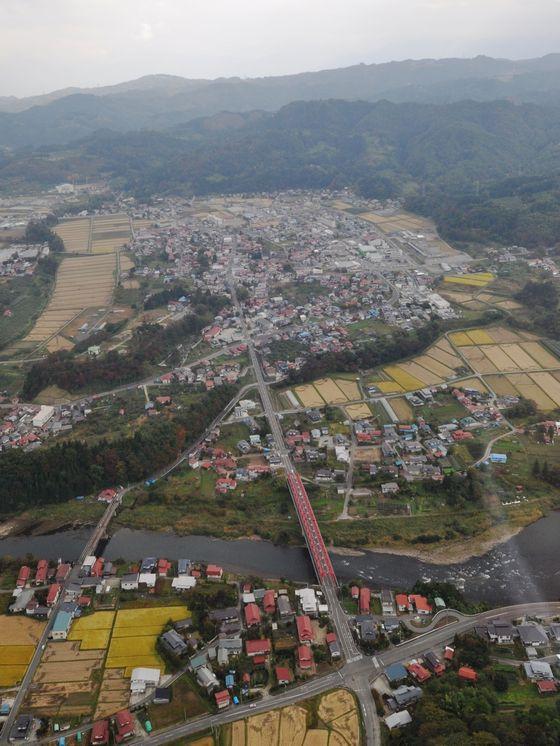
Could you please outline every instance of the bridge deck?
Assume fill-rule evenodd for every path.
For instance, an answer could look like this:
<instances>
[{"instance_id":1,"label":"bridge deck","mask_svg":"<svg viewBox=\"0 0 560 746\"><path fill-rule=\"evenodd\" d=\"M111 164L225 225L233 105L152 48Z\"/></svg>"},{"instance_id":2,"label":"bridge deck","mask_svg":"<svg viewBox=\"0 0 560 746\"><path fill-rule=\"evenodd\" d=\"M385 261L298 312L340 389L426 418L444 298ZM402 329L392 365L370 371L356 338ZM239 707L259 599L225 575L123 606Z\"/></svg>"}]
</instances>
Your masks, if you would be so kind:
<instances>
[{"instance_id":1,"label":"bridge deck","mask_svg":"<svg viewBox=\"0 0 560 746\"><path fill-rule=\"evenodd\" d=\"M318 579L322 583L329 580L337 582L336 576L307 493L299 474L294 472L287 474L287 481L298 516L309 550Z\"/></svg>"}]
</instances>

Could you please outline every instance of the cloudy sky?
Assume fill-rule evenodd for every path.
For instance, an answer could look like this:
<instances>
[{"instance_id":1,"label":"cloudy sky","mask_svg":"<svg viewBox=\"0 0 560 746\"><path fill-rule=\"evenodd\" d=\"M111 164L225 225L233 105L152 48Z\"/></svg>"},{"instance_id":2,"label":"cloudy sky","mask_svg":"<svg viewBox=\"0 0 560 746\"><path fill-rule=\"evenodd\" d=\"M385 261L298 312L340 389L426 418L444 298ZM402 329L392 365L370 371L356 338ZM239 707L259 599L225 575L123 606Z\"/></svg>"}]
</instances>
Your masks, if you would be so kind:
<instances>
[{"instance_id":1,"label":"cloudy sky","mask_svg":"<svg viewBox=\"0 0 560 746\"><path fill-rule=\"evenodd\" d=\"M262 76L406 58L486 55L516 58L536 56L560 50L560 0L338 0L0 0L0 95L31 95L69 86L94 86L114 83L152 73L167 73L189 77Z\"/></svg>"}]
</instances>

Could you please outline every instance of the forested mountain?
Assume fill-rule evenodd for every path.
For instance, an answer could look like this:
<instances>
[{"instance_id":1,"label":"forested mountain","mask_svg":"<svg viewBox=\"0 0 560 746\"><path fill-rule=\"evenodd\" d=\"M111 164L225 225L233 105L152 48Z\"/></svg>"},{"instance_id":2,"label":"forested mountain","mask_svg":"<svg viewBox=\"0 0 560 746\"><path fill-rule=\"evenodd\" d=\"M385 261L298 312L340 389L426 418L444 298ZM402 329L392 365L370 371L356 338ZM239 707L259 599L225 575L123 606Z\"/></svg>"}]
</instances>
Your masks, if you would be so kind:
<instances>
[{"instance_id":1,"label":"forested mountain","mask_svg":"<svg viewBox=\"0 0 560 746\"><path fill-rule=\"evenodd\" d=\"M537 245L557 242L560 234L560 109L507 102L460 102L444 105L330 100L292 103L275 113L222 114L183 124L163 133L146 131L123 134L102 130L71 148L6 156L0 162L0 182L13 185L25 180L47 185L85 175L110 177L118 186L144 199L155 193L206 194L218 192L252 192L296 188L328 188L350 186L369 198L402 197L411 209L435 216L443 235L455 241L500 241Z\"/></svg>"},{"instance_id":2,"label":"forested mountain","mask_svg":"<svg viewBox=\"0 0 560 746\"><path fill-rule=\"evenodd\" d=\"M468 99L484 101L499 99L547 104L560 102L560 55L553 54L537 59L514 61L480 56L473 59L412 60L366 65L290 75L249 79L223 78L212 80L193 80L175 76L155 75L113 86L85 89L68 89L26 99L0 98L0 146L11 146L64 144L91 134L100 127L120 131L138 129L164 129L179 123L225 111L245 112L259 109L272 112L296 100L308 101L335 98L348 100L445 103Z\"/></svg>"}]
</instances>

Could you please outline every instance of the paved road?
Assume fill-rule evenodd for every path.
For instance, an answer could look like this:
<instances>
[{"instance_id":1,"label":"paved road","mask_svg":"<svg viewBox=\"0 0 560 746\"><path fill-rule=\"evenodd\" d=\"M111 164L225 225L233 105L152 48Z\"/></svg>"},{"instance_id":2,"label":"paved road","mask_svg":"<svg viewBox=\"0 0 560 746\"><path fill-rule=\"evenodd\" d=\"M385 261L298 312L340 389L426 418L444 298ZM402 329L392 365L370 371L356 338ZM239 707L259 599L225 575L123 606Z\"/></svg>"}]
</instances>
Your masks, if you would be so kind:
<instances>
[{"instance_id":1,"label":"paved road","mask_svg":"<svg viewBox=\"0 0 560 746\"><path fill-rule=\"evenodd\" d=\"M232 249L228 271L228 280L233 303L237 309L242 325L263 406L274 440L275 448L281 459L287 476L292 496L313 561L317 564L316 569L329 609L330 615L346 661L344 684L352 689L358 698L363 719L367 746L378 746L381 742L379 721L370 689L368 676L359 669L347 668L362 665L365 659L356 646L348 623L348 619L339 601L334 572L323 571L321 565L322 551L326 551L321 536L318 540L318 545L309 546L313 539L303 522L296 494L299 478L285 445L283 434L255 348L244 318L242 306L238 300L233 272L236 245L235 241ZM327 555L326 564L330 565L330 559ZM313 514L312 507L308 505L308 510Z\"/></svg>"}]
</instances>

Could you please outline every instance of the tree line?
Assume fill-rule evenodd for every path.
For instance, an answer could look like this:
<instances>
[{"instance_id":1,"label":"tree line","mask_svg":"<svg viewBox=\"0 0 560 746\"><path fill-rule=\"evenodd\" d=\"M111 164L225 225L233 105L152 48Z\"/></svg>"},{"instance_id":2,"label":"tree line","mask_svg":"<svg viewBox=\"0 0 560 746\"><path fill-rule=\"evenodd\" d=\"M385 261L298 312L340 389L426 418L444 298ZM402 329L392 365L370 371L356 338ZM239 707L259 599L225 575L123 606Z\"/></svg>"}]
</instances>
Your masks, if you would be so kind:
<instances>
[{"instance_id":1,"label":"tree line","mask_svg":"<svg viewBox=\"0 0 560 746\"><path fill-rule=\"evenodd\" d=\"M138 482L171 463L179 453L195 441L235 394L237 387L226 385L202 396L172 417L162 416L151 419L132 435L111 441L103 440L91 445L79 440L72 440L26 453L15 449L3 454L0 460L0 515L35 506L65 501L81 494L89 494L110 486Z\"/></svg>"}]
</instances>

